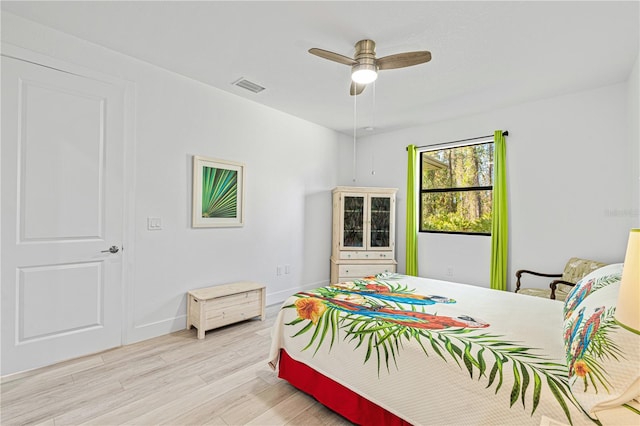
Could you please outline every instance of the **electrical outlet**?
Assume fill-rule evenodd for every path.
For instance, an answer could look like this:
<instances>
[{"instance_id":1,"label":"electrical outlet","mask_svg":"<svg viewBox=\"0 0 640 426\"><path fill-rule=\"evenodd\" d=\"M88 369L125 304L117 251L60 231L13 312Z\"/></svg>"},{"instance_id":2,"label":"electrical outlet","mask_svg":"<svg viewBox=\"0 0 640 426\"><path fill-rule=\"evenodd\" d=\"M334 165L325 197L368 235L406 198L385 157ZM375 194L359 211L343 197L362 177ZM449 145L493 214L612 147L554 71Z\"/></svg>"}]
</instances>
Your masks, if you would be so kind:
<instances>
[{"instance_id":1,"label":"electrical outlet","mask_svg":"<svg viewBox=\"0 0 640 426\"><path fill-rule=\"evenodd\" d=\"M453 275L453 267L447 267L446 274L447 276L452 277Z\"/></svg>"}]
</instances>

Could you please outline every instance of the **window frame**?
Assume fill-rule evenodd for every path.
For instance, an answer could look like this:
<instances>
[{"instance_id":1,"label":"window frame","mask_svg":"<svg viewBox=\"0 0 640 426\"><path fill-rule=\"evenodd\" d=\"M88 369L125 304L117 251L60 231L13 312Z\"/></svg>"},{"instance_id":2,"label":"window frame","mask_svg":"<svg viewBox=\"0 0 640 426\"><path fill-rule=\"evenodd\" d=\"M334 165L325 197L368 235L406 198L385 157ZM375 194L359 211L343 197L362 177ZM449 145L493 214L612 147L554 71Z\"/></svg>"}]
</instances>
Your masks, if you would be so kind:
<instances>
[{"instance_id":1,"label":"window frame","mask_svg":"<svg viewBox=\"0 0 640 426\"><path fill-rule=\"evenodd\" d=\"M491 236L491 232L446 231L438 230L431 230L423 229L422 213L423 211L423 194L427 193L460 192L481 191L490 190L493 198L493 175L491 179L492 185L454 188L454 187L445 188L423 189L423 165L424 167L423 155L428 152L459 148L478 145L492 144L495 153L495 143L494 136L483 140L470 143L444 144L447 146L439 145L432 145L418 151L419 170L420 170L418 186L419 198L418 211L419 215L418 226L418 232L422 233L441 234L467 235L478 236ZM493 203L492 205L492 216L493 214Z\"/></svg>"}]
</instances>

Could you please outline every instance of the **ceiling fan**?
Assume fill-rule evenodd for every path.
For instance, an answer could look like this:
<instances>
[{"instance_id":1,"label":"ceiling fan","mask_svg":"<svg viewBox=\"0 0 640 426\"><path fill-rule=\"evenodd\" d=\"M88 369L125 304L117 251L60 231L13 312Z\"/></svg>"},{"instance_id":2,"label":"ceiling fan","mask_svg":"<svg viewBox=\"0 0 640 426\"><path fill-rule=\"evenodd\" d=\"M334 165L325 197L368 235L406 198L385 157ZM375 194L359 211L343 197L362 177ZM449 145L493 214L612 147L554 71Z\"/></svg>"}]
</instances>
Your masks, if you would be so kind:
<instances>
[{"instance_id":1,"label":"ceiling fan","mask_svg":"<svg viewBox=\"0 0 640 426\"><path fill-rule=\"evenodd\" d=\"M375 42L371 40L366 39L358 41L355 45L355 54L353 59L343 55L329 51L317 48L309 49L309 53L332 61L352 66L352 80L350 90L350 95L359 95L369 83L373 82L377 77L377 72L382 70L402 68L428 62L432 59L430 51L419 51L399 53L383 57L378 59L375 55Z\"/></svg>"}]
</instances>

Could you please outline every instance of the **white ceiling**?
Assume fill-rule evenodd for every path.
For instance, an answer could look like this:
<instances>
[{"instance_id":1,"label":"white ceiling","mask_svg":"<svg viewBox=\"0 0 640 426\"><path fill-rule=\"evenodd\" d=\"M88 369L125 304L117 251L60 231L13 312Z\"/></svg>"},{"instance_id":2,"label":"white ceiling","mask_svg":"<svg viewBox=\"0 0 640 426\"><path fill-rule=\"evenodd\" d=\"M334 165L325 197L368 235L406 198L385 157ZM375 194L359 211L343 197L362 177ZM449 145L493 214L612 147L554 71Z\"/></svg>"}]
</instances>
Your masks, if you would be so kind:
<instances>
[{"instance_id":1,"label":"white ceiling","mask_svg":"<svg viewBox=\"0 0 640 426\"><path fill-rule=\"evenodd\" d=\"M377 42L377 57L406 51L429 50L433 57L431 62L408 68L382 71L375 85L357 97L357 128L372 126L378 131L386 131L483 111L522 102L626 81L639 52L640 3L636 1L493 1L358 1L354 2L272 1L247 2L243 1L133 1L1 2L1 9L195 79L220 89L350 135L354 126L354 98L348 94L350 67L309 55L306 50L315 46L352 57L355 42L368 37ZM241 76L267 88L259 94L254 94L231 84Z\"/></svg>"}]
</instances>

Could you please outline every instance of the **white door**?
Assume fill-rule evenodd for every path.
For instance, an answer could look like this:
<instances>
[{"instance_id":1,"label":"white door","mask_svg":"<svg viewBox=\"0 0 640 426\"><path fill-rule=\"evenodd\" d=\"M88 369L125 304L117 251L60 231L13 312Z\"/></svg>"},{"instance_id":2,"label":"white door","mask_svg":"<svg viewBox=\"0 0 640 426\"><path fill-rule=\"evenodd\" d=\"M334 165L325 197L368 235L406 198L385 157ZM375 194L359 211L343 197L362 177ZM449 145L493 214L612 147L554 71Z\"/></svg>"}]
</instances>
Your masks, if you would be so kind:
<instances>
[{"instance_id":1,"label":"white door","mask_svg":"<svg viewBox=\"0 0 640 426\"><path fill-rule=\"evenodd\" d=\"M1 217L1 288L2 302L1 375L33 368L122 345L122 299L123 183L123 88L81 74L2 56L2 72ZM115 254L107 251L113 245Z\"/></svg>"}]
</instances>

